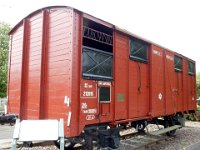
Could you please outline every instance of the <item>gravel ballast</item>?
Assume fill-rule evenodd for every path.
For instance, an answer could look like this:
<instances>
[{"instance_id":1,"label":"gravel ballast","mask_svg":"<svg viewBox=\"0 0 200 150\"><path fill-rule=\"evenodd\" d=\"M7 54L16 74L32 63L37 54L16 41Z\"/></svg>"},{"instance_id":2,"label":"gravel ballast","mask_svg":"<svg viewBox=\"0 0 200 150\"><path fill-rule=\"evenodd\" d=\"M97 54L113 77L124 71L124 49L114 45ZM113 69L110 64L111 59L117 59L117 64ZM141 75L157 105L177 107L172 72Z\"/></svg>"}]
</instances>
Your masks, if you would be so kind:
<instances>
[{"instance_id":1,"label":"gravel ballast","mask_svg":"<svg viewBox=\"0 0 200 150\"><path fill-rule=\"evenodd\" d=\"M180 129L176 131L176 136L173 137L153 145L147 148L147 149L156 150L178 150L191 149L191 146L197 144L195 143L200 143L200 122L195 122L187 121L185 127ZM28 150L58 150L54 144L52 143L54 142L44 142L42 143L37 143L31 148L21 147L17 149ZM5 150L10 150L11 148L11 143L1 143L0 145L0 149ZM152 131L158 129L158 127L156 126L150 125L148 128L149 131Z\"/></svg>"},{"instance_id":2,"label":"gravel ballast","mask_svg":"<svg viewBox=\"0 0 200 150\"><path fill-rule=\"evenodd\" d=\"M175 136L157 144L151 145L153 146L149 148L151 149L158 150L179 150L190 149L193 147L191 146L200 142L200 122L195 122L187 121L186 124L186 126L176 131L176 136Z\"/></svg>"}]
</instances>

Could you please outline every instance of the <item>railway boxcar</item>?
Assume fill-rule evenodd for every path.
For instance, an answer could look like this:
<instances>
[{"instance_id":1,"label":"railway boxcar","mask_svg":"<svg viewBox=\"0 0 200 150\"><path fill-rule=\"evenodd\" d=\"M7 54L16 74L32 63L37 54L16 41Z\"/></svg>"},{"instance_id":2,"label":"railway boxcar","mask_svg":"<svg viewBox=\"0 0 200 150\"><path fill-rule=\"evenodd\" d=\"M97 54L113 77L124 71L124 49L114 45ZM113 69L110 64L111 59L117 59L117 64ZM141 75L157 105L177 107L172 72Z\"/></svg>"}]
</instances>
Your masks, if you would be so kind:
<instances>
[{"instance_id":1,"label":"railway boxcar","mask_svg":"<svg viewBox=\"0 0 200 150\"><path fill-rule=\"evenodd\" d=\"M196 109L196 85L195 62L188 58L119 28L118 27L87 14L72 8L63 6L56 6L40 9L30 14L17 24L10 32L10 50L8 84L8 112L18 114L21 120L32 119L56 119L63 118L65 123L65 135L71 147L81 138L85 139L86 145L89 149L92 147L92 141L103 135L110 138L112 147L117 147L118 133L120 128L130 126L134 127L142 131L148 122L161 124L166 127L176 124L183 124L183 113L193 113Z\"/></svg>"}]
</instances>

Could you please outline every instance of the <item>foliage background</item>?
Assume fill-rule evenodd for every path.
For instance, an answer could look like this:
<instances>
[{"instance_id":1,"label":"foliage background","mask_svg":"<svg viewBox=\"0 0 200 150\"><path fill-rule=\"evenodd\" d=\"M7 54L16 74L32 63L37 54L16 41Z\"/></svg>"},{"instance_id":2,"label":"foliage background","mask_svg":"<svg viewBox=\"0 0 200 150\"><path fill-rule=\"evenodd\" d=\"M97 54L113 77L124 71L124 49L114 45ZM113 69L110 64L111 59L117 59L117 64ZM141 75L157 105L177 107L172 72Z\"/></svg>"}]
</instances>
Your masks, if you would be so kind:
<instances>
[{"instance_id":1,"label":"foliage background","mask_svg":"<svg viewBox=\"0 0 200 150\"><path fill-rule=\"evenodd\" d=\"M8 34L11 28L9 24L2 22L0 22L0 98L2 97L6 97L7 93L7 64L8 60L9 46L9 36Z\"/></svg>"}]
</instances>

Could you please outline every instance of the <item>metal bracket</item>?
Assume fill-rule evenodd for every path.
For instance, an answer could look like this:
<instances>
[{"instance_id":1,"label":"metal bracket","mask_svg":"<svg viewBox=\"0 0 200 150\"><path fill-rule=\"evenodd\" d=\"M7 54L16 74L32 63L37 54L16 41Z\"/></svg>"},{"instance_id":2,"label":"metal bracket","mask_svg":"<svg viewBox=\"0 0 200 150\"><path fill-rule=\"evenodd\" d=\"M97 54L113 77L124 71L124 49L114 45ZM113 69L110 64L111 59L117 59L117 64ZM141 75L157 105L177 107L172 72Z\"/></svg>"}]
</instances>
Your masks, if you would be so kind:
<instances>
[{"instance_id":1,"label":"metal bracket","mask_svg":"<svg viewBox=\"0 0 200 150\"><path fill-rule=\"evenodd\" d=\"M13 136L12 146L12 150L16 150L17 139L18 140L19 139L20 127L20 119L17 119L15 125Z\"/></svg>"},{"instance_id":2,"label":"metal bracket","mask_svg":"<svg viewBox=\"0 0 200 150\"><path fill-rule=\"evenodd\" d=\"M64 120L62 119L60 119L59 124L59 132L60 146L60 150L64 150L65 141L64 140Z\"/></svg>"}]
</instances>

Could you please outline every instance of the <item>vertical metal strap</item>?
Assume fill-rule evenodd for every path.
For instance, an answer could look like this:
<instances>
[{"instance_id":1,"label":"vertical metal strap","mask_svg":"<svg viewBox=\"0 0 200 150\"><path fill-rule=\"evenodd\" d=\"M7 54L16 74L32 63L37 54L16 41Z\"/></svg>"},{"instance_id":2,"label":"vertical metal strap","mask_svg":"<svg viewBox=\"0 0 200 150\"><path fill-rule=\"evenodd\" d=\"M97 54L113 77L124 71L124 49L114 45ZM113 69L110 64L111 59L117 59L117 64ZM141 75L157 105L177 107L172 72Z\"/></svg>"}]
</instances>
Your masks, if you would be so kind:
<instances>
[{"instance_id":1,"label":"vertical metal strap","mask_svg":"<svg viewBox=\"0 0 200 150\"><path fill-rule=\"evenodd\" d=\"M40 86L40 95L39 112L39 117L40 119L44 119L45 114L44 113L45 109L44 107L46 91L46 71L47 61L48 45L47 47L48 41L48 35L49 19L49 12L46 10L45 10L41 13L43 13L43 22L42 35L42 39L41 56L41 69Z\"/></svg>"},{"instance_id":2,"label":"vertical metal strap","mask_svg":"<svg viewBox=\"0 0 200 150\"><path fill-rule=\"evenodd\" d=\"M28 29L28 21L29 20L25 19L23 21L23 38L22 53L22 59L21 74L21 87L20 91L21 89L20 96L20 101L19 116L20 119L23 119L24 111L23 113L24 103L26 90L25 86L26 80L26 75L27 59L27 41L28 37L27 39Z\"/></svg>"},{"instance_id":3,"label":"vertical metal strap","mask_svg":"<svg viewBox=\"0 0 200 150\"><path fill-rule=\"evenodd\" d=\"M12 150L16 150L16 144L17 142L16 141L18 140L14 139L13 138L12 146Z\"/></svg>"},{"instance_id":4,"label":"vertical metal strap","mask_svg":"<svg viewBox=\"0 0 200 150\"><path fill-rule=\"evenodd\" d=\"M64 120L62 119L60 119L59 124L59 132L60 146L60 150L64 150L64 144L65 146L64 137Z\"/></svg>"},{"instance_id":5,"label":"vertical metal strap","mask_svg":"<svg viewBox=\"0 0 200 150\"><path fill-rule=\"evenodd\" d=\"M16 122L13 135L12 148L12 150L16 150L17 139L19 138L20 126L20 119L17 119Z\"/></svg>"}]
</instances>

